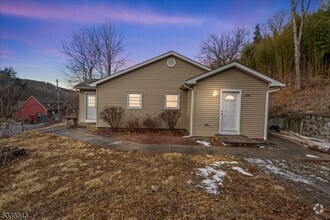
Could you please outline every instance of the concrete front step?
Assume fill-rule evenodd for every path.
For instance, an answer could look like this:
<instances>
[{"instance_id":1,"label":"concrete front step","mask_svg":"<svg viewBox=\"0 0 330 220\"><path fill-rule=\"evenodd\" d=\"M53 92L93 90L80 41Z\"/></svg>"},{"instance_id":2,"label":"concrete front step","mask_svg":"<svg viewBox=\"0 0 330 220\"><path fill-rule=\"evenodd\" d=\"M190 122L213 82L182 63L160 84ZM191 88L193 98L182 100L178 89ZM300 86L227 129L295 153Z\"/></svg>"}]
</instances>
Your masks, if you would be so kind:
<instances>
[{"instance_id":1,"label":"concrete front step","mask_svg":"<svg viewBox=\"0 0 330 220\"><path fill-rule=\"evenodd\" d=\"M262 140L260 140L252 139L246 136L242 135L229 135L215 134L215 136L224 146L237 147L257 147L266 143Z\"/></svg>"}]
</instances>

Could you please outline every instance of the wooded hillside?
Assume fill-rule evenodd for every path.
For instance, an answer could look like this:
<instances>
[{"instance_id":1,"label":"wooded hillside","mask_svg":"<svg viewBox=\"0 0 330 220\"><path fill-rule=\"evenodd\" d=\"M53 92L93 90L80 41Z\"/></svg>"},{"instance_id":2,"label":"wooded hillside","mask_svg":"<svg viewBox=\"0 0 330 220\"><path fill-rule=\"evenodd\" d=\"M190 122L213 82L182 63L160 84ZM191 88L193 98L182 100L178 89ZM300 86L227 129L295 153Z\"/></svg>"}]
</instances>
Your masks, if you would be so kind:
<instances>
[{"instance_id":1,"label":"wooded hillside","mask_svg":"<svg viewBox=\"0 0 330 220\"><path fill-rule=\"evenodd\" d=\"M258 24L255 29L253 42L247 45L243 51L240 62L286 84L286 87L272 96L271 103L271 115L304 114L307 112L313 112L319 114L329 114L330 110L330 12L329 5L324 4L318 11L306 14L304 23L301 43L300 47L301 51L301 75L302 91L295 91L294 87L295 83L295 61L294 48L293 29L291 19L289 13L285 11L280 11L270 18L266 24Z\"/></svg>"}]
</instances>

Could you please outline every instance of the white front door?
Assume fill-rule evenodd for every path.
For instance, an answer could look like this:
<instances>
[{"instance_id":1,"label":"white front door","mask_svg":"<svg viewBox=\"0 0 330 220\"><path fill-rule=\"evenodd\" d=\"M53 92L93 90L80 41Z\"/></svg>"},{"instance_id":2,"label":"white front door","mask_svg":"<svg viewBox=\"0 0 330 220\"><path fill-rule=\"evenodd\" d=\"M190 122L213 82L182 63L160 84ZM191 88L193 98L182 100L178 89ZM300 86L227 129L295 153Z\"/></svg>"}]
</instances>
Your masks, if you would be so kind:
<instances>
[{"instance_id":1,"label":"white front door","mask_svg":"<svg viewBox=\"0 0 330 220\"><path fill-rule=\"evenodd\" d=\"M221 97L220 116L220 134L227 134L232 135L239 134L240 132L240 119L241 97L241 91L222 91Z\"/></svg>"},{"instance_id":2,"label":"white front door","mask_svg":"<svg viewBox=\"0 0 330 220\"><path fill-rule=\"evenodd\" d=\"M96 119L96 96L95 94L91 94L87 93L86 96L86 120L95 121Z\"/></svg>"}]
</instances>

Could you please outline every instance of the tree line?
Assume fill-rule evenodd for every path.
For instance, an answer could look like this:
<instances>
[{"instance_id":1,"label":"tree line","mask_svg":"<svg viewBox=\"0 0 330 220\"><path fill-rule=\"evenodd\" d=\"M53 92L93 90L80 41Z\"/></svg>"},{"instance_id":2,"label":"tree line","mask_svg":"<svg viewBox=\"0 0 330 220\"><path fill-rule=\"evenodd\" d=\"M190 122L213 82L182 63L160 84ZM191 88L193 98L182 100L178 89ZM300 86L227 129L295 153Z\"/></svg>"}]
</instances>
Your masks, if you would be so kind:
<instances>
[{"instance_id":1,"label":"tree line","mask_svg":"<svg viewBox=\"0 0 330 220\"><path fill-rule=\"evenodd\" d=\"M294 83L297 90L301 89L300 83L307 82L315 78L328 79L330 75L330 12L329 7L324 7L315 12L309 14L305 14L305 18L300 17L293 13L290 18L288 14L284 11L278 12L267 21L268 30L262 34L259 25L257 25L254 34L254 41L246 46L242 53L241 62L266 74L272 77L283 81L287 83ZM298 32L294 26L300 25ZM299 52L297 52L295 47L299 47ZM297 66L299 75L297 80ZM300 41L298 46L296 41ZM301 24L304 19L303 27Z\"/></svg>"}]
</instances>

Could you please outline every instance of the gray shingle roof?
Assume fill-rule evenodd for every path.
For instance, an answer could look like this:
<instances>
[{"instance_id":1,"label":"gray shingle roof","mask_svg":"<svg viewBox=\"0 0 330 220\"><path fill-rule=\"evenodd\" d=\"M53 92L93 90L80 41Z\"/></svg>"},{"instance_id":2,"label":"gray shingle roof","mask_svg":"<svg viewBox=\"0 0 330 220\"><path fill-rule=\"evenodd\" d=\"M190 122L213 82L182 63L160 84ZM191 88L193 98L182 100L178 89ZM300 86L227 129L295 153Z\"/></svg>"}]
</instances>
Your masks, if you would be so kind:
<instances>
[{"instance_id":1,"label":"gray shingle roof","mask_svg":"<svg viewBox=\"0 0 330 220\"><path fill-rule=\"evenodd\" d=\"M99 79L87 79L82 82L73 87L75 89L93 89L96 87L91 87L90 84L98 80Z\"/></svg>"}]
</instances>

